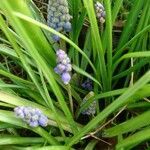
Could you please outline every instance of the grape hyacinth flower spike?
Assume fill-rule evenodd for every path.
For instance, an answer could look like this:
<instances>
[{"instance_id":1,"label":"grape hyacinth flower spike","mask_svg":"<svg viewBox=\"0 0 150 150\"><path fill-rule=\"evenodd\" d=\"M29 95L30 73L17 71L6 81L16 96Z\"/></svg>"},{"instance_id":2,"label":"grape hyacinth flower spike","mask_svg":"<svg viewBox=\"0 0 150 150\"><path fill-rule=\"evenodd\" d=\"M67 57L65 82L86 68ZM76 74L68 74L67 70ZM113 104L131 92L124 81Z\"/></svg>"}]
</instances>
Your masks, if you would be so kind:
<instances>
[{"instance_id":1,"label":"grape hyacinth flower spike","mask_svg":"<svg viewBox=\"0 0 150 150\"><path fill-rule=\"evenodd\" d=\"M49 0L47 14L48 12L47 18L47 22L48 26L54 29L59 32L70 32L71 30L71 25L70 21L72 17L69 13L68 3L67 0ZM56 35L53 35L53 40L57 42L58 41L60 40L60 37Z\"/></svg>"},{"instance_id":2,"label":"grape hyacinth flower spike","mask_svg":"<svg viewBox=\"0 0 150 150\"><path fill-rule=\"evenodd\" d=\"M83 115L94 115L96 112L96 101L93 101L89 106L89 107L82 112ZM82 103L83 104L88 100L84 99Z\"/></svg>"},{"instance_id":3,"label":"grape hyacinth flower spike","mask_svg":"<svg viewBox=\"0 0 150 150\"><path fill-rule=\"evenodd\" d=\"M92 92L93 88L93 84L92 80L88 78L88 79L83 82L81 86L86 90L90 91L85 97L83 100L84 101L80 104L83 105L85 102L86 104L86 102L90 97L94 96L94 92ZM87 108L83 111L82 112L83 115L94 115L96 112L96 103L97 105L96 101L93 101L89 106L88 108Z\"/></svg>"},{"instance_id":4,"label":"grape hyacinth flower spike","mask_svg":"<svg viewBox=\"0 0 150 150\"><path fill-rule=\"evenodd\" d=\"M96 112L96 105L97 105L96 101L94 101L87 107L89 108L87 108L83 111L82 112L83 115L94 115ZM87 102L87 100L94 96L94 91L93 93L92 91L88 93L84 98L81 104L81 106Z\"/></svg>"},{"instance_id":5,"label":"grape hyacinth flower spike","mask_svg":"<svg viewBox=\"0 0 150 150\"><path fill-rule=\"evenodd\" d=\"M31 127L36 127L40 126L45 127L48 125L48 120L47 116L46 116L41 112L42 111L36 108L25 106L18 106L20 107L16 107L14 110L15 113L17 117L22 119L24 121Z\"/></svg>"},{"instance_id":6,"label":"grape hyacinth flower spike","mask_svg":"<svg viewBox=\"0 0 150 150\"><path fill-rule=\"evenodd\" d=\"M60 49L56 52L57 58L57 65L54 69L55 72L60 75L63 82L63 83L67 85L70 81L71 80L71 76L70 73L72 69L72 67L70 59L65 52L66 51L64 51Z\"/></svg>"},{"instance_id":7,"label":"grape hyacinth flower spike","mask_svg":"<svg viewBox=\"0 0 150 150\"><path fill-rule=\"evenodd\" d=\"M105 22L105 18L106 14L104 7L101 3L97 1L95 5L95 7L96 15L99 20L102 24Z\"/></svg>"},{"instance_id":8,"label":"grape hyacinth flower spike","mask_svg":"<svg viewBox=\"0 0 150 150\"><path fill-rule=\"evenodd\" d=\"M92 80L90 80L89 78L83 82L81 86L86 90L91 91L92 91L93 87L93 85Z\"/></svg>"}]
</instances>

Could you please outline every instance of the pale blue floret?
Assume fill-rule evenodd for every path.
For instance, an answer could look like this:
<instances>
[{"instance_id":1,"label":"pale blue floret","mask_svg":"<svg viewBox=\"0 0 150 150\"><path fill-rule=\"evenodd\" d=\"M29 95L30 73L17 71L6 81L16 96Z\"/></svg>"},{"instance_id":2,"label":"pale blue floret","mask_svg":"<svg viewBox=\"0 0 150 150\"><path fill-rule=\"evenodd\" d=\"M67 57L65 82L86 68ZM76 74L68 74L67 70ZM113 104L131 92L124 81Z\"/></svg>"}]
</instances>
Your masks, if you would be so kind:
<instances>
[{"instance_id":1,"label":"pale blue floret","mask_svg":"<svg viewBox=\"0 0 150 150\"><path fill-rule=\"evenodd\" d=\"M16 114L18 117L23 119L25 115L24 116L23 108L21 106L20 109L17 107L15 109Z\"/></svg>"},{"instance_id":2,"label":"pale blue floret","mask_svg":"<svg viewBox=\"0 0 150 150\"><path fill-rule=\"evenodd\" d=\"M66 68L67 66L63 64L59 63L57 66L57 67L60 72L61 73L66 71Z\"/></svg>"},{"instance_id":3,"label":"pale blue floret","mask_svg":"<svg viewBox=\"0 0 150 150\"><path fill-rule=\"evenodd\" d=\"M39 109L31 107L25 106L19 106L21 107L16 107L14 110L15 113L18 118L20 118L30 126L33 127L43 126L43 127L47 126L48 122L48 119Z\"/></svg>"},{"instance_id":4,"label":"pale blue floret","mask_svg":"<svg viewBox=\"0 0 150 150\"><path fill-rule=\"evenodd\" d=\"M38 127L39 126L38 121L31 121L30 123L29 121L29 126L34 127Z\"/></svg>"},{"instance_id":5,"label":"pale blue floret","mask_svg":"<svg viewBox=\"0 0 150 150\"><path fill-rule=\"evenodd\" d=\"M64 72L61 77L61 78L64 83L64 84L68 84L70 82L71 78L70 74L68 72Z\"/></svg>"},{"instance_id":6,"label":"pale blue floret","mask_svg":"<svg viewBox=\"0 0 150 150\"><path fill-rule=\"evenodd\" d=\"M47 117L43 115L41 115L38 122L40 123L38 124L44 127L47 126Z\"/></svg>"},{"instance_id":7,"label":"pale blue floret","mask_svg":"<svg viewBox=\"0 0 150 150\"><path fill-rule=\"evenodd\" d=\"M66 22L64 25L64 30L65 28L66 32L70 32L71 30L71 23L70 22Z\"/></svg>"}]
</instances>

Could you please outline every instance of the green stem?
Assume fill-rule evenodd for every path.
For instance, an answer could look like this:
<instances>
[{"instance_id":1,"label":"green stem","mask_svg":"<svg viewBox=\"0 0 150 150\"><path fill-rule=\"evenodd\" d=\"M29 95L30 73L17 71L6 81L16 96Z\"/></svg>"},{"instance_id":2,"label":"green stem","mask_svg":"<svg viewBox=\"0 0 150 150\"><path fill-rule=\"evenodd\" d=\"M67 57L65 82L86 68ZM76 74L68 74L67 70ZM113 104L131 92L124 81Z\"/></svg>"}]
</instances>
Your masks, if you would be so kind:
<instances>
[{"instance_id":1,"label":"green stem","mask_svg":"<svg viewBox=\"0 0 150 150\"><path fill-rule=\"evenodd\" d=\"M60 41L60 48L66 52L66 43L62 38Z\"/></svg>"},{"instance_id":2,"label":"green stem","mask_svg":"<svg viewBox=\"0 0 150 150\"><path fill-rule=\"evenodd\" d=\"M103 34L104 28L103 23L100 22L100 27L101 37Z\"/></svg>"},{"instance_id":3,"label":"green stem","mask_svg":"<svg viewBox=\"0 0 150 150\"><path fill-rule=\"evenodd\" d=\"M70 108L73 116L74 112L73 105L73 101L71 91L71 87L69 83L67 86L67 89L69 98Z\"/></svg>"},{"instance_id":4,"label":"green stem","mask_svg":"<svg viewBox=\"0 0 150 150\"><path fill-rule=\"evenodd\" d=\"M106 27L107 37L108 43L106 49L107 47L107 67L108 81L108 85L107 89L108 88L107 90L111 90L111 86L112 82L111 84L112 78L112 25L111 10L111 1L109 0L105 0L105 4L106 14L107 15L106 20Z\"/></svg>"}]
</instances>

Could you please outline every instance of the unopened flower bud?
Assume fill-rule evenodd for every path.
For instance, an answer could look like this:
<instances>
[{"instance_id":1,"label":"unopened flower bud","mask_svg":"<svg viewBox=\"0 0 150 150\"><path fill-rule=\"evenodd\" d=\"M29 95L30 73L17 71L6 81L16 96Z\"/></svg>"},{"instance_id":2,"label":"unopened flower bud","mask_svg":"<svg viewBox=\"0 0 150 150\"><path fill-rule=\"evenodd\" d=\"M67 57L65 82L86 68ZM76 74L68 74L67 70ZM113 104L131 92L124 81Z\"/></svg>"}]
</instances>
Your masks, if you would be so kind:
<instances>
[{"instance_id":1,"label":"unopened flower bud","mask_svg":"<svg viewBox=\"0 0 150 150\"><path fill-rule=\"evenodd\" d=\"M70 82L71 78L70 74L67 72L66 72L62 74L62 81L65 83L63 84L68 84Z\"/></svg>"}]
</instances>

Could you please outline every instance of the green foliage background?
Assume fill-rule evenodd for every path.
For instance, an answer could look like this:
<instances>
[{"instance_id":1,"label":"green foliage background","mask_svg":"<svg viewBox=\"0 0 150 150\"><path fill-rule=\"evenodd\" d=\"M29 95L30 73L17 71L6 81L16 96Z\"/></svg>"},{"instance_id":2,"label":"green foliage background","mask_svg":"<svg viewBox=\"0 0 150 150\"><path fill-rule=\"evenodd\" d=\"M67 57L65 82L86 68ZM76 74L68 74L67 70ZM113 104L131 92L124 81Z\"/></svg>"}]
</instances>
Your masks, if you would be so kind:
<instances>
[{"instance_id":1,"label":"green foliage background","mask_svg":"<svg viewBox=\"0 0 150 150\"><path fill-rule=\"evenodd\" d=\"M150 108L150 70L150 36L150 0L114 0L116 1L106 0L103 1L106 12L106 21L103 26L97 21L94 9L94 0L68 0L70 12L73 17L72 21L72 33L65 35L59 33L46 25L46 22L41 12L32 0L1 0L0 5L0 69L0 135L0 148L9 150L16 149L57 150L76 149L84 149L86 150L110 148L119 150L142 149L149 149L150 129L149 124ZM41 109L45 115L49 117L49 126L45 128L38 127L33 129L16 117L13 112L14 107L23 105L35 107ZM53 70L56 64L56 60L55 51L59 48L65 48L72 61L73 68L71 84L67 86L63 84L60 78ZM97 103L96 116L86 116L88 121L85 123L80 117L82 116L81 112L85 110L95 99ZM81 88L81 84L86 78L90 78L93 82L94 86L93 91L89 93ZM51 33L59 35L62 39L60 43L55 43L51 38ZM74 111L72 115L69 103L73 99ZM82 106L80 105L86 96L87 102ZM116 25L121 19L121 24L120 28ZM112 138L115 142L111 142Z\"/></svg>"}]
</instances>

